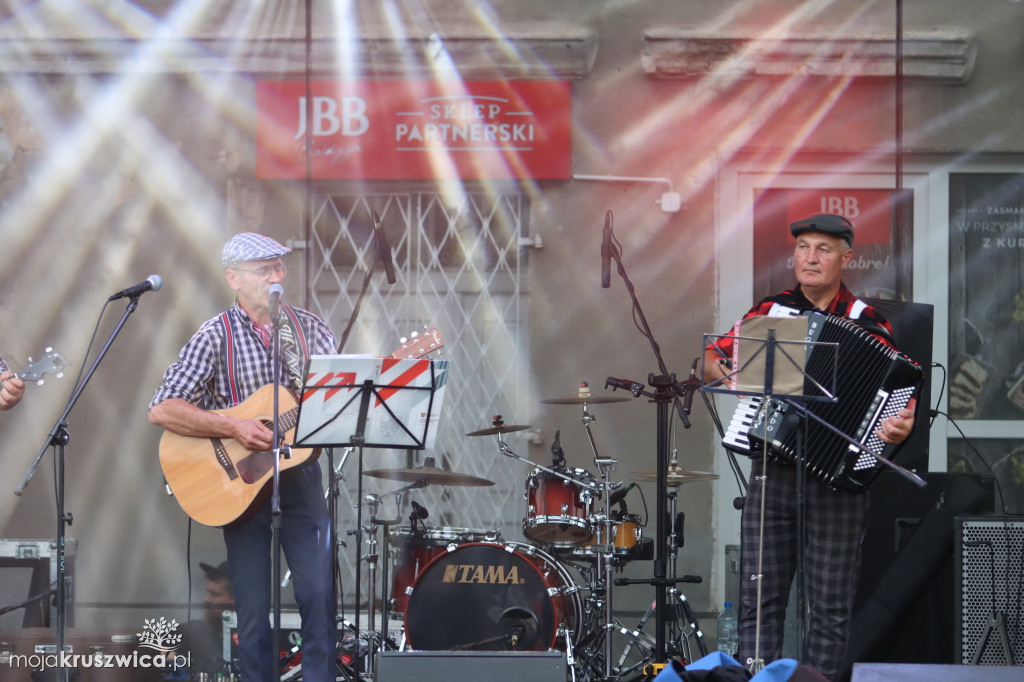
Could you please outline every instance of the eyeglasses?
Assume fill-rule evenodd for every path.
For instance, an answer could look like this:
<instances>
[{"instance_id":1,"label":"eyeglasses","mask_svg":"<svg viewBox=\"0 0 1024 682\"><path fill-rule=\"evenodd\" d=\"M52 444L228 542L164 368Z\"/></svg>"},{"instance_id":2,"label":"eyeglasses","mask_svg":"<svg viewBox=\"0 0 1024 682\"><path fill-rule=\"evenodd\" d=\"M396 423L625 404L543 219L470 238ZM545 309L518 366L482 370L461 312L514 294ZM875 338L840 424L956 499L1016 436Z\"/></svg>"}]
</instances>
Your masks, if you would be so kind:
<instances>
[{"instance_id":1,"label":"eyeglasses","mask_svg":"<svg viewBox=\"0 0 1024 682\"><path fill-rule=\"evenodd\" d=\"M273 273L278 272L284 277L287 273L287 265L281 261L276 262L276 263L259 267L260 268L250 269L232 267L233 270L255 274L258 278L265 279L269 278Z\"/></svg>"}]
</instances>

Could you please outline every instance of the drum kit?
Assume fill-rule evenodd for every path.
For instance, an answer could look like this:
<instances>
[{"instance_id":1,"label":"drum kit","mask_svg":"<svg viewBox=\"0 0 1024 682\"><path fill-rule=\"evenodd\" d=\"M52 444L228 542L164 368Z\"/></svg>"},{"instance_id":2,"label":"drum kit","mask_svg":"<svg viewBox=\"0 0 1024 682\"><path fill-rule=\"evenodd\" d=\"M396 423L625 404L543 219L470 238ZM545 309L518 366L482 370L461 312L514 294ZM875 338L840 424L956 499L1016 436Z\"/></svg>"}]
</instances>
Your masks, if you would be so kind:
<instances>
[{"instance_id":1,"label":"drum kit","mask_svg":"<svg viewBox=\"0 0 1024 682\"><path fill-rule=\"evenodd\" d=\"M378 498L368 496L371 515L369 545L370 586L376 585L376 526L385 526L385 548L381 584L391 593L382 600L381 633L374 633L363 675L373 677L376 650L455 651L563 651L571 679L575 681L639 679L645 666L655 661L655 635L643 630L654 611L653 605L634 628L625 627L612 614L614 586L629 582L611 579L613 572L631 562L652 560L655 540L644 538L645 518L627 513L624 498L635 483L624 484L610 478L618 461L599 456L590 428L596 418L588 411L589 405L628 401L624 396L592 396L584 382L577 396L542 400L544 404L579 406L598 472L567 467L556 433L551 466L540 465L515 453L504 436L532 427L505 424L499 414L489 427L465 434L470 437L496 437L497 451L530 467L524 486L525 512L521 528L526 542L508 540L497 530L425 526L426 510L414 501L409 526L389 528L398 521L376 519ZM707 653L700 629L685 597L672 586L669 605L669 654L691 661ZM364 470L366 476L407 483L398 493L428 486L493 486L489 479L440 469L429 456L421 468ZM668 472L671 531L670 578L675 576L675 558L682 517L675 514L675 493L685 483L717 479L718 474L686 471L673 463ZM656 481L657 472L633 472L634 481ZM372 622L377 615L372 587L369 605ZM399 635L390 629L391 621L401 621ZM616 656L614 645L624 647Z\"/></svg>"}]
</instances>

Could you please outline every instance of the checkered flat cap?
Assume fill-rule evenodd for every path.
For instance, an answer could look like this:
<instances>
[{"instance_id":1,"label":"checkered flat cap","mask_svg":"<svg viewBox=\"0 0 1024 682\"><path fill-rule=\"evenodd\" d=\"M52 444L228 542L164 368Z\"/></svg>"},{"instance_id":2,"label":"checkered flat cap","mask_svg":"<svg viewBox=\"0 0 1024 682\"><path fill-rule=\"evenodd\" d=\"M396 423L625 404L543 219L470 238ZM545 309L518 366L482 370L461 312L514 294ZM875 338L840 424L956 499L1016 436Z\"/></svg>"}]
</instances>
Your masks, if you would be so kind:
<instances>
[{"instance_id":1,"label":"checkered flat cap","mask_svg":"<svg viewBox=\"0 0 1024 682\"><path fill-rule=\"evenodd\" d=\"M243 262L265 260L282 256L291 253L291 249L284 246L274 239L255 233L238 233L226 243L222 252L222 265L226 268L232 265Z\"/></svg>"}]
</instances>

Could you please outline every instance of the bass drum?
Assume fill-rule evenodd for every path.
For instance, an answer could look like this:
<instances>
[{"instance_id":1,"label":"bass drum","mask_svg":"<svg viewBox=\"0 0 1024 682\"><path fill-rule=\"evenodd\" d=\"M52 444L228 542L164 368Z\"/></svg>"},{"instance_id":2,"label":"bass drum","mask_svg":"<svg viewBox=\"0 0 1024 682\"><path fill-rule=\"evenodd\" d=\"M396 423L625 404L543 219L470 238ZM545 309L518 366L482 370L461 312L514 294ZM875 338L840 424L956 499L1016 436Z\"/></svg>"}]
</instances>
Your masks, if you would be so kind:
<instances>
[{"instance_id":1,"label":"bass drum","mask_svg":"<svg viewBox=\"0 0 1024 682\"><path fill-rule=\"evenodd\" d=\"M499 530L481 530L451 527L431 528L414 528L404 527L390 531L389 540L394 561L390 607L390 617L399 620L404 618L408 596L417 577L430 561L436 556L445 552L447 548L470 542L494 542L502 540Z\"/></svg>"},{"instance_id":2,"label":"bass drum","mask_svg":"<svg viewBox=\"0 0 1024 682\"><path fill-rule=\"evenodd\" d=\"M579 591L562 565L549 555L530 545L509 542L505 543L470 543L458 546L433 559L419 575L409 596L405 624L405 631L409 647L417 650L439 650L544 651L554 648L565 650L565 636L569 637L575 646L580 637L578 629L583 609ZM568 632L560 637L561 625Z\"/></svg>"}]
</instances>

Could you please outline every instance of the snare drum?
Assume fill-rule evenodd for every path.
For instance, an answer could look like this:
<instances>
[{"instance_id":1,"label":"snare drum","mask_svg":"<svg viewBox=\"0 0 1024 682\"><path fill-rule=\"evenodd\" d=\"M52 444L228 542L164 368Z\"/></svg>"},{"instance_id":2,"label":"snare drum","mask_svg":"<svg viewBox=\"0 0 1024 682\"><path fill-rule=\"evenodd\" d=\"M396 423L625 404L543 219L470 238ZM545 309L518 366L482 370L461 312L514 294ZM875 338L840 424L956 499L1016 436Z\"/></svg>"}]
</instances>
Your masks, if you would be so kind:
<instances>
[{"instance_id":1,"label":"snare drum","mask_svg":"<svg viewBox=\"0 0 1024 682\"><path fill-rule=\"evenodd\" d=\"M392 617L399 620L404 618L409 593L418 576L432 559L445 552L448 548L469 542L491 542L500 541L502 535L496 530L488 531L449 527L416 530L408 528L392 529L389 534L390 550L394 561L390 608Z\"/></svg>"},{"instance_id":2,"label":"snare drum","mask_svg":"<svg viewBox=\"0 0 1024 682\"><path fill-rule=\"evenodd\" d=\"M580 639L579 625L583 613L580 592L563 566L551 556L531 545L509 542L505 543L470 543L454 547L435 557L419 575L408 598L405 630L410 648L422 650L546 651L551 648L566 650L567 638L576 646Z\"/></svg>"},{"instance_id":3,"label":"snare drum","mask_svg":"<svg viewBox=\"0 0 1024 682\"><path fill-rule=\"evenodd\" d=\"M527 502L527 510L523 525L523 533L534 541L554 547L573 547L590 540L593 534L589 518L593 499L592 488L587 486L595 481L593 475L582 469L570 469L563 471L570 480L536 468L527 479L525 495Z\"/></svg>"}]
</instances>

